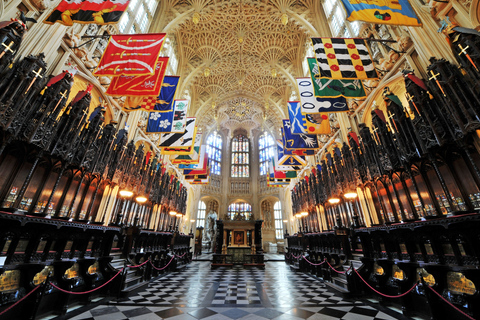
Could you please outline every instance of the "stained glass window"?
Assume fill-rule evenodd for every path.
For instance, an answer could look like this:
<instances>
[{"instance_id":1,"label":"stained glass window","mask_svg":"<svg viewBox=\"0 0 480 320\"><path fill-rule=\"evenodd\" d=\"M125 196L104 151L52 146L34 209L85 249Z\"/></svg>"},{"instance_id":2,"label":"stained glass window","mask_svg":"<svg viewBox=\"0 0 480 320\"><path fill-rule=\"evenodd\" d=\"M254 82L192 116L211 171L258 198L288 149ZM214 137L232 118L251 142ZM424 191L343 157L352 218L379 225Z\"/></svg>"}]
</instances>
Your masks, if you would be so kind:
<instances>
[{"instance_id":1,"label":"stained glass window","mask_svg":"<svg viewBox=\"0 0 480 320\"><path fill-rule=\"evenodd\" d=\"M274 139L267 133L263 134L265 135L260 136L259 141L259 149L260 171L260 175L265 175L268 173L269 161L274 155Z\"/></svg>"},{"instance_id":2,"label":"stained glass window","mask_svg":"<svg viewBox=\"0 0 480 320\"><path fill-rule=\"evenodd\" d=\"M222 138L216 131L210 135L207 140L207 149L206 151L210 160L210 169L212 174L220 175L221 173L222 146Z\"/></svg>"},{"instance_id":3,"label":"stained glass window","mask_svg":"<svg viewBox=\"0 0 480 320\"><path fill-rule=\"evenodd\" d=\"M197 227L205 227L205 222L206 206L205 202L201 201L199 203L197 214Z\"/></svg>"},{"instance_id":4,"label":"stained glass window","mask_svg":"<svg viewBox=\"0 0 480 320\"><path fill-rule=\"evenodd\" d=\"M276 239L283 239L284 235L283 226L283 222L281 208L281 202L279 201L277 201L274 206L274 213L275 225L276 235Z\"/></svg>"},{"instance_id":5,"label":"stained glass window","mask_svg":"<svg viewBox=\"0 0 480 320\"><path fill-rule=\"evenodd\" d=\"M233 203L229 205L228 209L227 218L231 220L241 221L242 220L250 220L252 216L252 212L251 205L247 203L239 202L237 203Z\"/></svg>"},{"instance_id":6,"label":"stained glass window","mask_svg":"<svg viewBox=\"0 0 480 320\"><path fill-rule=\"evenodd\" d=\"M234 137L232 141L232 156L231 177L249 178L249 142L247 137L243 135L239 135Z\"/></svg>"}]
</instances>

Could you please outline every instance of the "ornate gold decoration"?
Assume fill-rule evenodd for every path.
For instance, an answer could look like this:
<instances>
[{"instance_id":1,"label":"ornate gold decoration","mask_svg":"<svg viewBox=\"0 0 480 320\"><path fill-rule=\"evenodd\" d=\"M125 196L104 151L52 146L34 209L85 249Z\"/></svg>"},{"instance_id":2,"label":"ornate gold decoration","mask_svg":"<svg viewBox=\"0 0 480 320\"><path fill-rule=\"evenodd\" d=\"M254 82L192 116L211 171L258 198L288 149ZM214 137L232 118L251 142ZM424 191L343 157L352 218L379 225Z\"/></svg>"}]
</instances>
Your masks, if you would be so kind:
<instances>
[{"instance_id":1,"label":"ornate gold decoration","mask_svg":"<svg viewBox=\"0 0 480 320\"><path fill-rule=\"evenodd\" d=\"M286 13L283 13L281 16L281 21L284 26L286 26L288 22L288 17Z\"/></svg>"},{"instance_id":2,"label":"ornate gold decoration","mask_svg":"<svg viewBox=\"0 0 480 320\"><path fill-rule=\"evenodd\" d=\"M20 270L9 270L4 272L4 273L0 275L0 292L7 292L17 290L20 286L20 280L21 274Z\"/></svg>"},{"instance_id":3,"label":"ornate gold decoration","mask_svg":"<svg viewBox=\"0 0 480 320\"><path fill-rule=\"evenodd\" d=\"M447 287L451 292L459 294L464 294L471 295L475 294L476 290L476 288L473 282L467 278L462 273L458 272L448 272L447 275Z\"/></svg>"},{"instance_id":4,"label":"ornate gold decoration","mask_svg":"<svg viewBox=\"0 0 480 320\"><path fill-rule=\"evenodd\" d=\"M430 274L423 268L417 268L416 271L417 277L417 281L420 281L420 275L421 273L422 277L426 284L430 286L431 287L435 285L436 281L434 277Z\"/></svg>"},{"instance_id":5,"label":"ornate gold decoration","mask_svg":"<svg viewBox=\"0 0 480 320\"><path fill-rule=\"evenodd\" d=\"M192 17L192 21L194 24L198 24L200 20L200 14L197 12L195 12Z\"/></svg>"},{"instance_id":6,"label":"ornate gold decoration","mask_svg":"<svg viewBox=\"0 0 480 320\"><path fill-rule=\"evenodd\" d=\"M74 263L73 266L65 271L64 276L67 279L77 278L79 275L79 265L78 263Z\"/></svg>"},{"instance_id":7,"label":"ornate gold decoration","mask_svg":"<svg viewBox=\"0 0 480 320\"><path fill-rule=\"evenodd\" d=\"M399 280L403 281L405 278L404 272L403 271L398 265L394 264L392 267L392 272L393 278Z\"/></svg>"},{"instance_id":8,"label":"ornate gold decoration","mask_svg":"<svg viewBox=\"0 0 480 320\"><path fill-rule=\"evenodd\" d=\"M53 276L54 274L54 267L52 266L45 266L41 271L34 276L33 280L33 284L36 286L42 283L47 279L48 275Z\"/></svg>"},{"instance_id":9,"label":"ornate gold decoration","mask_svg":"<svg viewBox=\"0 0 480 320\"><path fill-rule=\"evenodd\" d=\"M379 265L377 264L379 263L375 262L373 268L375 275L380 275L380 276L384 274L385 273L383 268Z\"/></svg>"},{"instance_id":10,"label":"ornate gold decoration","mask_svg":"<svg viewBox=\"0 0 480 320\"><path fill-rule=\"evenodd\" d=\"M204 73L203 73L205 77L209 77L211 72L210 68L206 67L204 70Z\"/></svg>"},{"instance_id":11,"label":"ornate gold decoration","mask_svg":"<svg viewBox=\"0 0 480 320\"><path fill-rule=\"evenodd\" d=\"M100 267L98 261L95 262L95 263L90 266L89 267L87 272L91 275L98 274L100 273Z\"/></svg>"}]
</instances>

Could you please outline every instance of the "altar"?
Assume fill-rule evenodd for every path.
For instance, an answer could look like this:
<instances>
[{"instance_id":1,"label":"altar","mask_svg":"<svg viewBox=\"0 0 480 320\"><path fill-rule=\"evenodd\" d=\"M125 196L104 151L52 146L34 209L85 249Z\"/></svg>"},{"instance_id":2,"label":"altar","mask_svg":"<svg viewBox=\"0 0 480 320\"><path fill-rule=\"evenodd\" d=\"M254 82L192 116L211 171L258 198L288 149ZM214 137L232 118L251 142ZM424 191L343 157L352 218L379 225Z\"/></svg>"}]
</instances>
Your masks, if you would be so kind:
<instances>
[{"instance_id":1,"label":"altar","mask_svg":"<svg viewBox=\"0 0 480 320\"><path fill-rule=\"evenodd\" d=\"M261 243L261 221L245 220L224 220L223 223L223 234L222 253L225 257L225 260L233 264L254 265L264 266L263 261L263 253L260 246L257 245L257 241Z\"/></svg>"}]
</instances>

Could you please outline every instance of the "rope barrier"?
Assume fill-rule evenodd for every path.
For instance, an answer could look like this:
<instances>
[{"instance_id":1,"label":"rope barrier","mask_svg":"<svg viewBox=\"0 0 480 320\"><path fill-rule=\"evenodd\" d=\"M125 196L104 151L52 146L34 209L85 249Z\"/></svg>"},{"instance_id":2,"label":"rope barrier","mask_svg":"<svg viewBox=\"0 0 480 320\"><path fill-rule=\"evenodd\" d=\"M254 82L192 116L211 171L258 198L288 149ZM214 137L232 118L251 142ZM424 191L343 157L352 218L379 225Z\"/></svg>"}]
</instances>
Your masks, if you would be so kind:
<instances>
[{"instance_id":1,"label":"rope barrier","mask_svg":"<svg viewBox=\"0 0 480 320\"><path fill-rule=\"evenodd\" d=\"M51 286L62 292L70 294L77 294L75 295L87 294L95 291L100 289L108 284L120 274L124 269L123 267L118 273L105 283L98 287L88 291L84 292L74 292L65 290L57 286L51 282L50 283Z\"/></svg>"},{"instance_id":2,"label":"rope barrier","mask_svg":"<svg viewBox=\"0 0 480 320\"><path fill-rule=\"evenodd\" d=\"M184 254L180 256L178 254L177 256L176 254L177 258L181 258L185 256L186 255L186 251Z\"/></svg>"},{"instance_id":3,"label":"rope barrier","mask_svg":"<svg viewBox=\"0 0 480 320\"><path fill-rule=\"evenodd\" d=\"M348 272L352 267L348 268L347 270L342 272L343 271L339 271L332 267L329 262L325 260L331 269L340 274L344 274Z\"/></svg>"},{"instance_id":4,"label":"rope barrier","mask_svg":"<svg viewBox=\"0 0 480 320\"><path fill-rule=\"evenodd\" d=\"M14 307L18 304L25 299L40 287L42 285L39 285L34 288L27 294L21 299L15 303L11 306L4 310L5 311L0 312L0 316L2 315Z\"/></svg>"},{"instance_id":5,"label":"rope barrier","mask_svg":"<svg viewBox=\"0 0 480 320\"><path fill-rule=\"evenodd\" d=\"M318 266L323 264L327 261L325 260L320 263L316 264L311 262L304 256L303 257L305 260L306 261L309 263L314 266Z\"/></svg>"},{"instance_id":6,"label":"rope barrier","mask_svg":"<svg viewBox=\"0 0 480 320\"><path fill-rule=\"evenodd\" d=\"M160 268L155 267L151 261L149 260L153 268L160 271L161 270L165 269L173 260L175 256L174 255L171 259L164 267Z\"/></svg>"},{"instance_id":7,"label":"rope barrier","mask_svg":"<svg viewBox=\"0 0 480 320\"><path fill-rule=\"evenodd\" d=\"M149 261L148 259L142 263L138 265L132 266L128 265L127 267L132 268L137 268L142 266L148 262Z\"/></svg>"},{"instance_id":8,"label":"rope barrier","mask_svg":"<svg viewBox=\"0 0 480 320\"><path fill-rule=\"evenodd\" d=\"M447 300L441 295L432 288L431 287L427 285L427 287L443 300L449 305L462 314L469 319L474 320L476 320L475 319L458 308L451 303Z\"/></svg>"},{"instance_id":9,"label":"rope barrier","mask_svg":"<svg viewBox=\"0 0 480 320\"><path fill-rule=\"evenodd\" d=\"M299 255L297 258L295 255L291 254L291 256L297 260L303 255Z\"/></svg>"},{"instance_id":10,"label":"rope barrier","mask_svg":"<svg viewBox=\"0 0 480 320\"><path fill-rule=\"evenodd\" d=\"M399 298L404 296L411 292L416 286L417 288L418 283L415 283L415 285L404 293L396 296L387 295L380 292L371 286L368 282L363 279L357 271L358 270L353 269L355 272L364 283L372 290L378 294L385 297L390 298Z\"/></svg>"}]
</instances>

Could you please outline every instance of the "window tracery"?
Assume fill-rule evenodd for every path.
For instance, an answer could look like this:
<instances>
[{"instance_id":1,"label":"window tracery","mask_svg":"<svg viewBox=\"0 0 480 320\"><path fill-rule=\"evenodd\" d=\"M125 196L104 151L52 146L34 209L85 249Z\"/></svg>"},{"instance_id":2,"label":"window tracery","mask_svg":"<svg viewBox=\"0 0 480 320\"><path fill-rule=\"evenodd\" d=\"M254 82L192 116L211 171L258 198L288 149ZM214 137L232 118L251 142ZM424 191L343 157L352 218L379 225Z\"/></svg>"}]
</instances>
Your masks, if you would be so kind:
<instances>
[{"instance_id":1,"label":"window tracery","mask_svg":"<svg viewBox=\"0 0 480 320\"><path fill-rule=\"evenodd\" d=\"M236 178L249 178L249 142L247 137L243 135L239 135L234 137L232 141L232 154L231 177Z\"/></svg>"},{"instance_id":2,"label":"window tracery","mask_svg":"<svg viewBox=\"0 0 480 320\"><path fill-rule=\"evenodd\" d=\"M221 173L222 150L222 138L216 131L210 135L207 140L207 148L206 152L210 160L210 170L211 174L218 175L222 174Z\"/></svg>"},{"instance_id":3,"label":"window tracery","mask_svg":"<svg viewBox=\"0 0 480 320\"><path fill-rule=\"evenodd\" d=\"M274 156L274 148L275 142L271 135L267 133L264 134L259 137L259 163L260 175L266 175L268 172L269 163L270 159Z\"/></svg>"},{"instance_id":4,"label":"window tracery","mask_svg":"<svg viewBox=\"0 0 480 320\"><path fill-rule=\"evenodd\" d=\"M251 205L247 203L243 202L236 202L238 203L233 203L229 205L227 215L227 219L230 220L238 221L249 220L253 219L252 210Z\"/></svg>"}]
</instances>

